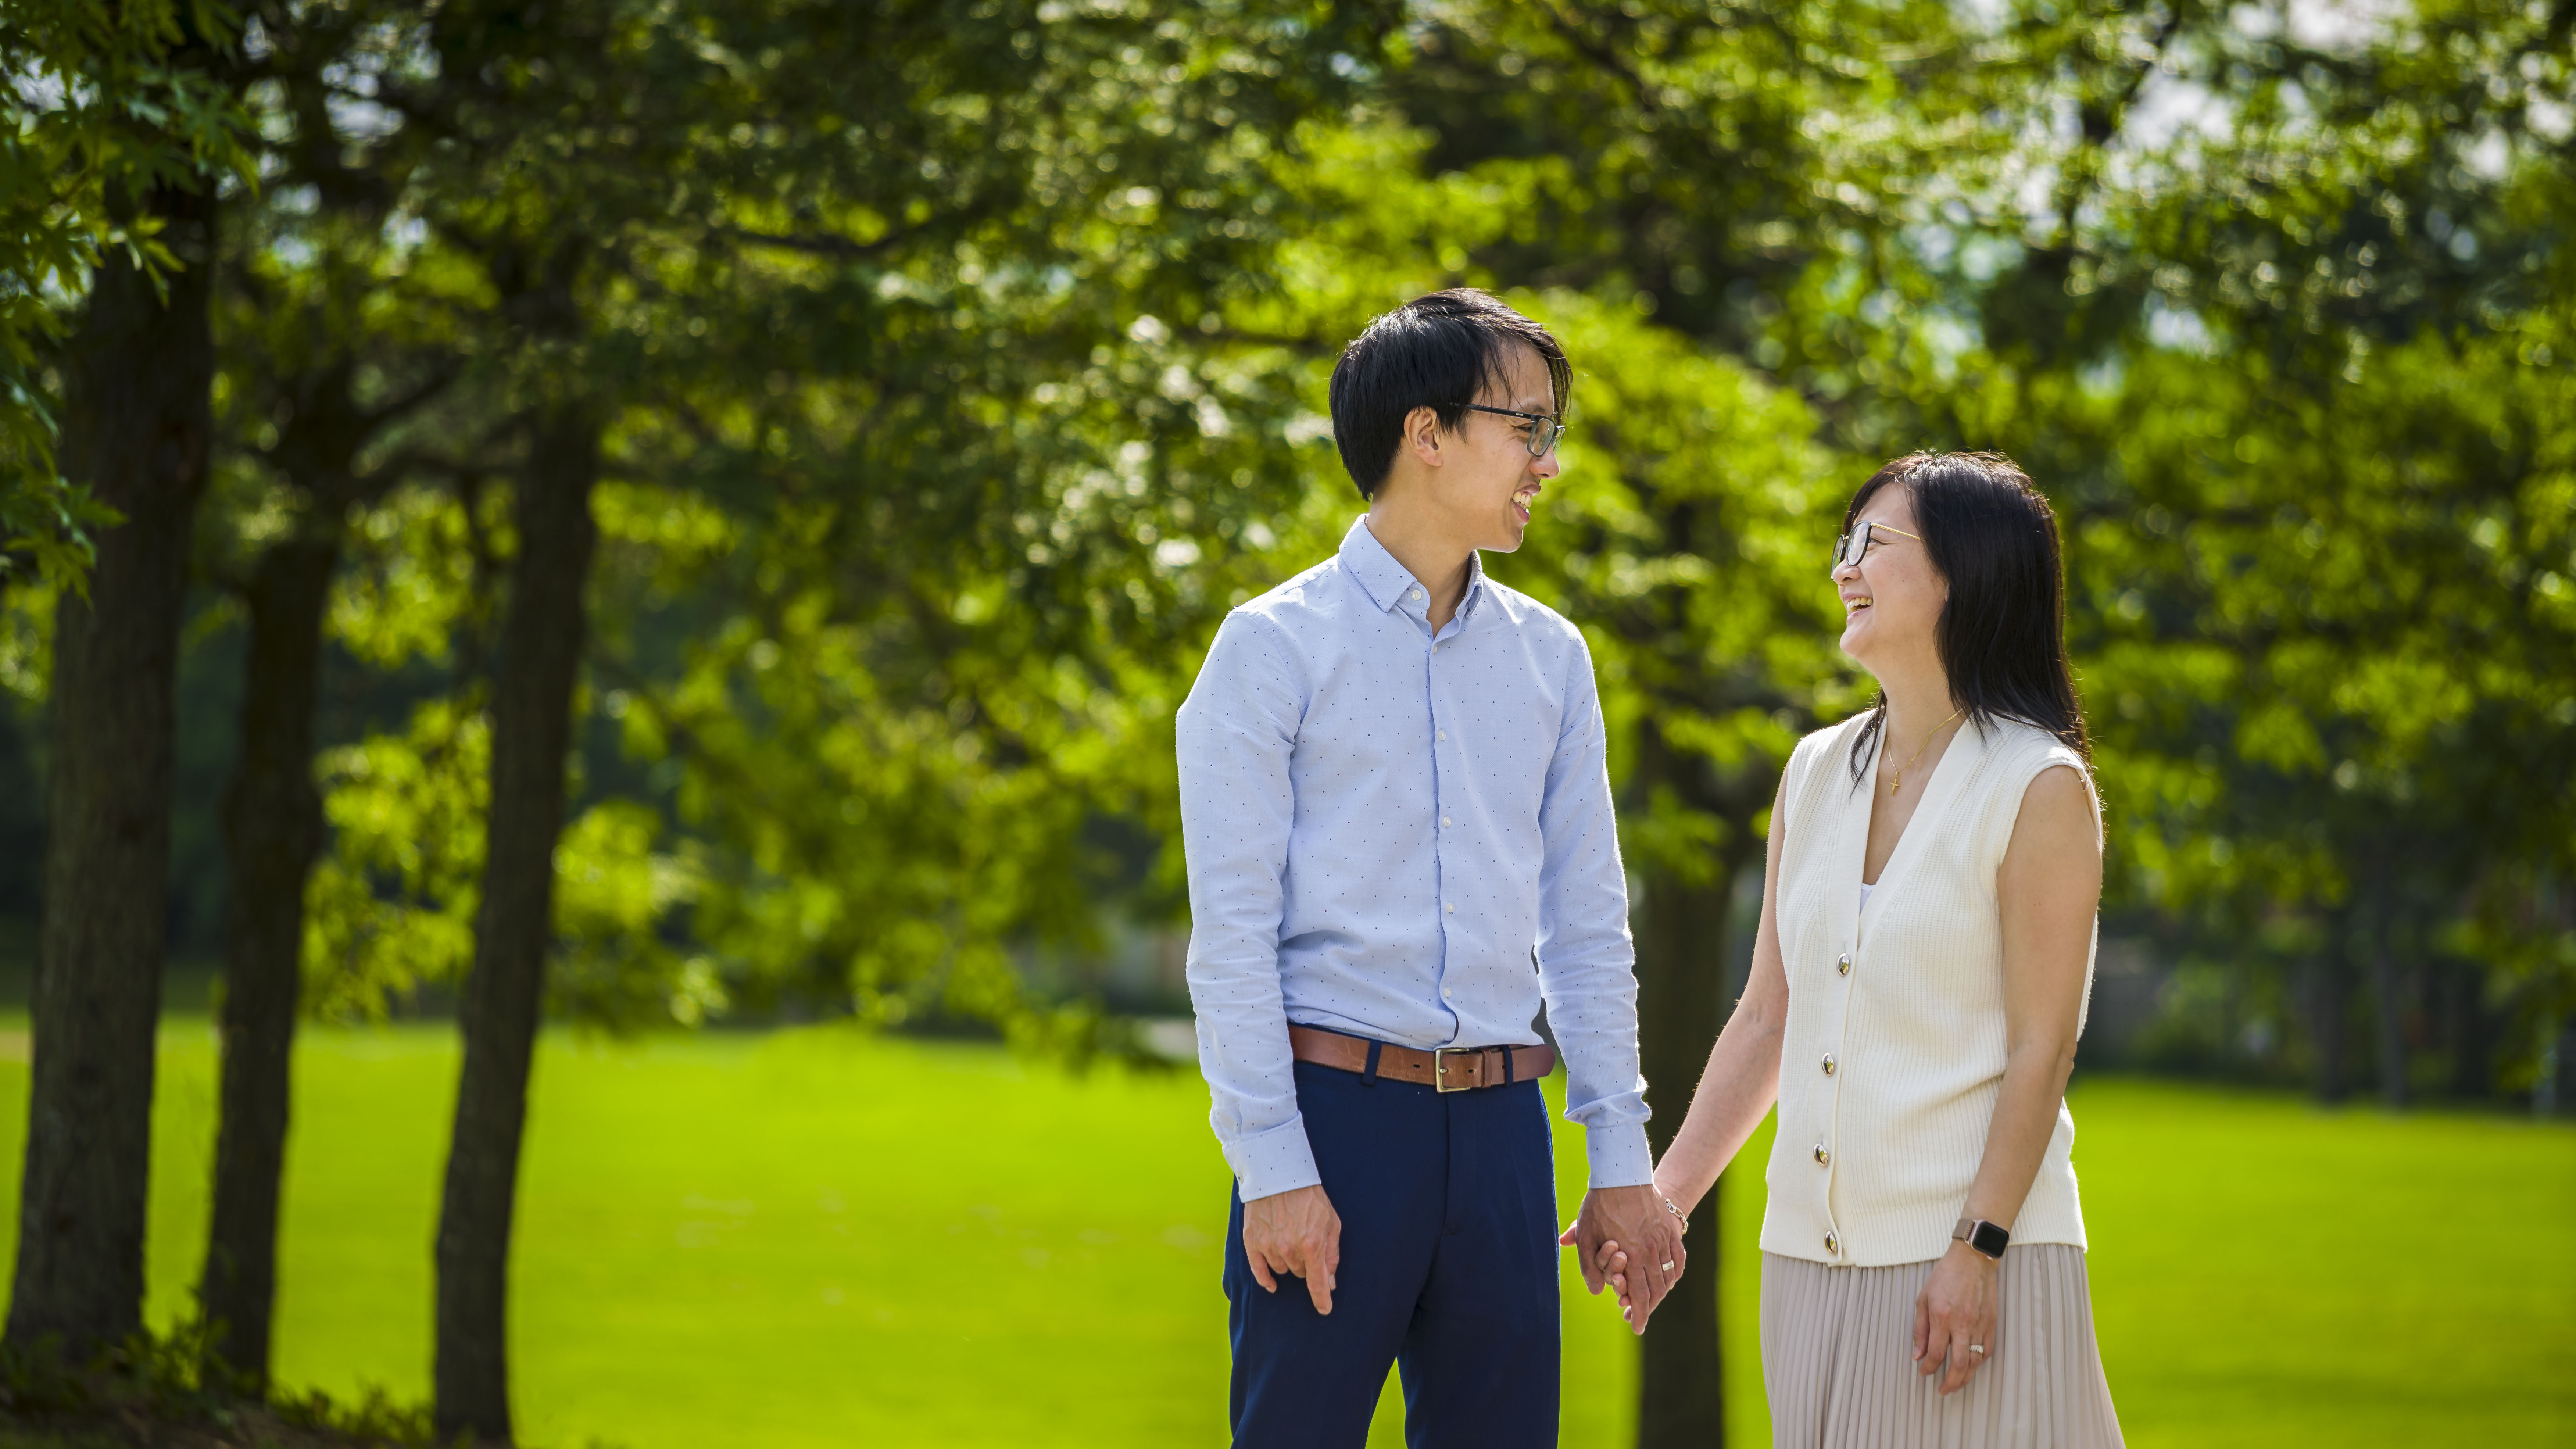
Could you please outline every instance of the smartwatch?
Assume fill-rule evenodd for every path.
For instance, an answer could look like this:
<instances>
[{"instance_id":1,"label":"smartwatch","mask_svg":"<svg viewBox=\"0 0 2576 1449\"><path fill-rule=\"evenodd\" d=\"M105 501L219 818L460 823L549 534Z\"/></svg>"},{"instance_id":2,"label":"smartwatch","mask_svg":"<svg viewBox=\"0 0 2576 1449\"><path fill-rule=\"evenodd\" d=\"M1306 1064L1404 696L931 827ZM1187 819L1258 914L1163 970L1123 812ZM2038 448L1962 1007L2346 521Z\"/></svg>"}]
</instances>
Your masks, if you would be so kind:
<instances>
[{"instance_id":1,"label":"smartwatch","mask_svg":"<svg viewBox=\"0 0 2576 1449\"><path fill-rule=\"evenodd\" d=\"M1973 1250L1991 1259L2001 1260L2009 1241L2009 1231L1986 1220L1961 1217L1950 1236L1955 1240L1967 1243Z\"/></svg>"}]
</instances>

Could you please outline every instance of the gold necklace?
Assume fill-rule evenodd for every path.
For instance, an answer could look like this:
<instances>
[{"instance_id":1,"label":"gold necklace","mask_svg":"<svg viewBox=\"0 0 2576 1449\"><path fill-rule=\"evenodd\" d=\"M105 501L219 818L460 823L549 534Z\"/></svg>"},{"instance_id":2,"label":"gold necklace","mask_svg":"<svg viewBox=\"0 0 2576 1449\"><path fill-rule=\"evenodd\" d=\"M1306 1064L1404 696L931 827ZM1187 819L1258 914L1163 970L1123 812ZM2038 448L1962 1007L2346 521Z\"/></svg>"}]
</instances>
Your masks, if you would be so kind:
<instances>
[{"instance_id":1,"label":"gold necklace","mask_svg":"<svg viewBox=\"0 0 2576 1449\"><path fill-rule=\"evenodd\" d=\"M1955 709L1953 714L1937 725L1911 758L1891 773L1890 795L1896 794L1901 786L1902 772L1917 762L1942 729L1960 717L1961 711Z\"/></svg>"}]
</instances>

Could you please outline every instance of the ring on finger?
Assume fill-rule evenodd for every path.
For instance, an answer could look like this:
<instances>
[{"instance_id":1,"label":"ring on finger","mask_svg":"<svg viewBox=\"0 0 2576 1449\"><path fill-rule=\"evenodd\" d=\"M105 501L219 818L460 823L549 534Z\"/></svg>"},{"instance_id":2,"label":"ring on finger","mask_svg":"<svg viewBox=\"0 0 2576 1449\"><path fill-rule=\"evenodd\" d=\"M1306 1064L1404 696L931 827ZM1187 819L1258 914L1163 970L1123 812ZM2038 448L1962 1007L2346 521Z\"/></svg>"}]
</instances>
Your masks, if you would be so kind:
<instances>
[{"instance_id":1,"label":"ring on finger","mask_svg":"<svg viewBox=\"0 0 2576 1449\"><path fill-rule=\"evenodd\" d=\"M1972 1344L1967 1345L1969 1351L1982 1356L1987 1352L1986 1348L1981 1344Z\"/></svg>"}]
</instances>

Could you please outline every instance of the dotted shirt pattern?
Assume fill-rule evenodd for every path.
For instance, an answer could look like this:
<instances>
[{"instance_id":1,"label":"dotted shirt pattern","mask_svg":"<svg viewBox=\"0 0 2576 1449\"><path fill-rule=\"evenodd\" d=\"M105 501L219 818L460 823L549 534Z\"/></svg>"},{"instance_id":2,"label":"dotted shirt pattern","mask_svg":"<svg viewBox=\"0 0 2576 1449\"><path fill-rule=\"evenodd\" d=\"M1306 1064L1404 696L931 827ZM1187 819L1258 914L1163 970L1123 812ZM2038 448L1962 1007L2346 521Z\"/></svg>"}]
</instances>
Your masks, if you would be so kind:
<instances>
[{"instance_id":1,"label":"dotted shirt pattern","mask_svg":"<svg viewBox=\"0 0 2576 1449\"><path fill-rule=\"evenodd\" d=\"M1287 1028L1291 1021L1422 1048L1531 1043L1542 996L1569 1074L1568 1116L1587 1128L1593 1186L1627 1186L1652 1180L1637 1052L1633 952L1606 765L1606 740L1588 652L1578 630L1540 603L1486 578L1476 561L1459 612L1434 636L1426 592L1359 519L1335 556L1231 612L1178 716L1177 743L1192 928L1187 966L1213 1126L1247 1201L1319 1182L1296 1101Z\"/></svg>"}]
</instances>

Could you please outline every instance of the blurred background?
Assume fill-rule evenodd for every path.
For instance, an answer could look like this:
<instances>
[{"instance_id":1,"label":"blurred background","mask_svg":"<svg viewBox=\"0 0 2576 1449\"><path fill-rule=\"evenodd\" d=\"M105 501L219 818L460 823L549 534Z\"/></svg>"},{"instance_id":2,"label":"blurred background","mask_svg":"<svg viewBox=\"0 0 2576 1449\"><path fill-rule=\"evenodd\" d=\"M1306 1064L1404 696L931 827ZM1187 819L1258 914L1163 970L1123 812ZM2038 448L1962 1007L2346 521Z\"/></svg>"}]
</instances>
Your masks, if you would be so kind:
<instances>
[{"instance_id":1,"label":"blurred background","mask_svg":"<svg viewBox=\"0 0 2576 1449\"><path fill-rule=\"evenodd\" d=\"M1849 493L1885 458L1925 446L2009 451L2054 500L2110 838L2100 969L2073 1093L2103 1352L2135 1444L2566 1444L2576 1424L2576 1141L2562 1101L2576 990L2576 15L2566 0L1682 3L594 0L11 1L0 13L0 534L0 1181L16 1184L0 1442L720 1444L1209 1444L1224 1436L1224 1175L1190 1057L1171 718L1224 611L1328 553L1360 504L1333 452L1323 379L1371 315L1439 286L1489 287L1557 332L1577 366L1563 465L1522 552L1486 564L1582 625L1600 670L1636 910L1646 1070L1666 1133L1745 973L1769 803L1793 741L1866 705L1823 565ZM1568 1445L1767 1443L1753 1330L1760 1140L1701 1219L1722 1237L1641 1346L1568 1280Z\"/></svg>"}]
</instances>

